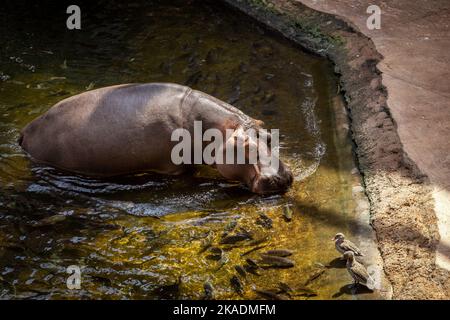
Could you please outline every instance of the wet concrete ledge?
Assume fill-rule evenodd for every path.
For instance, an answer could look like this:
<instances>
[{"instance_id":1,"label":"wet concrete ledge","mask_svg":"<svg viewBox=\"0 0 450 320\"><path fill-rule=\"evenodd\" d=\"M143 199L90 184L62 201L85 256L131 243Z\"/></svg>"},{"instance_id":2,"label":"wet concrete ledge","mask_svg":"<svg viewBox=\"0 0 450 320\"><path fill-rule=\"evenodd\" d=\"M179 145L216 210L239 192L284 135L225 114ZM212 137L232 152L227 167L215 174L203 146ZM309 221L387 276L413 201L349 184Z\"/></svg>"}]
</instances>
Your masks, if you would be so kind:
<instances>
[{"instance_id":1,"label":"wet concrete ledge","mask_svg":"<svg viewBox=\"0 0 450 320\"><path fill-rule=\"evenodd\" d=\"M365 191L370 203L370 222L376 233L379 248L384 264L384 270L393 288L393 299L448 299L450 295L449 271L436 265L436 251L439 245L439 232L433 197L433 187L429 179L409 157L399 136L397 124L388 105L388 92L383 83L383 75L377 67L383 56L378 52L372 40L361 33L351 24L333 15L314 10L295 0L223 0L229 4L243 11L311 51L328 58L335 63L335 71L340 77L340 88L345 98L347 112L351 122L350 127L355 144L359 170L362 174ZM364 221L364 211L360 217Z\"/></svg>"}]
</instances>

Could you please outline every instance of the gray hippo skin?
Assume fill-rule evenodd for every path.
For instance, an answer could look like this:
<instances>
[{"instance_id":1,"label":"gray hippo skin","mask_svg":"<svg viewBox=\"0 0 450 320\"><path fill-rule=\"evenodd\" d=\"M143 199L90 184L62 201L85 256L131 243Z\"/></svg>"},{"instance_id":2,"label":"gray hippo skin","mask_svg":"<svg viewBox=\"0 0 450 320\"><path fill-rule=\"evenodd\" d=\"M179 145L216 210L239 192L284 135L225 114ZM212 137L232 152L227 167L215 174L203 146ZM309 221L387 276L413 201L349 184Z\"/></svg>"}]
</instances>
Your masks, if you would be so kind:
<instances>
[{"instance_id":1,"label":"gray hippo skin","mask_svg":"<svg viewBox=\"0 0 450 320\"><path fill-rule=\"evenodd\" d=\"M185 128L193 135L194 121L202 121L203 130L215 127L223 132L227 129L250 128L260 128L261 122L246 115L234 107L211 96L184 86L167 83L151 83L147 84L129 84L113 86L90 91L62 100L29 124L22 130L19 143L36 162L50 165L71 172L100 177L105 177L149 171L174 175L183 173L187 165L175 165L171 160L171 150L178 141L171 141L172 132L178 128ZM260 164L215 165L219 172L226 178L243 182L255 193L268 193L286 190L292 184L292 173L280 160L278 171L274 172Z\"/></svg>"}]
</instances>

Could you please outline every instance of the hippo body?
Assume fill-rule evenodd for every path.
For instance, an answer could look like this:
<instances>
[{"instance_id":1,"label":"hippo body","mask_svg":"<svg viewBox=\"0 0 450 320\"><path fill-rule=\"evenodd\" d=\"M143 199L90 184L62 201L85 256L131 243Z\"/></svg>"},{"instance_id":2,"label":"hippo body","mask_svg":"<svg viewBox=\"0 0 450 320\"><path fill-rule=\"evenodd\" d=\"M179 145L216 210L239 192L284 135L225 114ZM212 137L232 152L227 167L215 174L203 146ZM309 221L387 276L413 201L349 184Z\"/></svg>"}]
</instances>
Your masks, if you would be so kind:
<instances>
[{"instance_id":1,"label":"hippo body","mask_svg":"<svg viewBox=\"0 0 450 320\"><path fill-rule=\"evenodd\" d=\"M22 130L19 143L36 162L47 164L68 171L93 176L105 177L149 171L167 174L182 174L188 165L175 165L171 160L171 149L179 142L171 141L172 132L178 128L184 128L192 133L194 121L202 121L203 129L216 128L224 132L227 129L259 127L258 120L253 119L234 107L207 94L180 85L167 83L151 83L147 84L129 84L107 87L85 92L63 100L52 107L44 114L31 122ZM225 170L233 173L222 173L225 177L245 182L250 188L256 173L240 173L244 171L254 170L248 165L240 165L239 169Z\"/></svg>"}]
</instances>

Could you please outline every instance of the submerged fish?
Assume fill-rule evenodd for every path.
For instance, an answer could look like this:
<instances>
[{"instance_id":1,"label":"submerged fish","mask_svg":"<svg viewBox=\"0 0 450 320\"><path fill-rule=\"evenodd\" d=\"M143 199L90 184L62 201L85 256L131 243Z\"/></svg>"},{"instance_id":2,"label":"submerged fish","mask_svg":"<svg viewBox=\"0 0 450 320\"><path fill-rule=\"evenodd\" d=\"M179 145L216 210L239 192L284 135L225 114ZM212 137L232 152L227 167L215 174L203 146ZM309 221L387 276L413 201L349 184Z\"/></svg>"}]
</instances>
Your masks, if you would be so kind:
<instances>
[{"instance_id":1,"label":"submerged fish","mask_svg":"<svg viewBox=\"0 0 450 320\"><path fill-rule=\"evenodd\" d=\"M240 279L235 275L230 279L230 283L233 289L240 295L244 294L243 293L243 285Z\"/></svg>"},{"instance_id":2,"label":"submerged fish","mask_svg":"<svg viewBox=\"0 0 450 320\"><path fill-rule=\"evenodd\" d=\"M283 208L283 214L284 218L288 221L291 221L292 219L293 212L290 206L291 205L285 205Z\"/></svg>"},{"instance_id":3,"label":"submerged fish","mask_svg":"<svg viewBox=\"0 0 450 320\"><path fill-rule=\"evenodd\" d=\"M248 259L250 258L246 259L246 264L244 267L245 271L254 275L259 276L261 276L260 275L257 270L259 269L259 267L256 262L252 259Z\"/></svg>"},{"instance_id":4,"label":"submerged fish","mask_svg":"<svg viewBox=\"0 0 450 320\"><path fill-rule=\"evenodd\" d=\"M246 273L245 269L241 266L240 265L236 265L235 267L234 265L235 270L243 277L246 278Z\"/></svg>"},{"instance_id":5,"label":"submerged fish","mask_svg":"<svg viewBox=\"0 0 450 320\"><path fill-rule=\"evenodd\" d=\"M212 233L207 234L209 235L202 241L201 249L200 247L199 253L202 253L209 249L212 245L213 244L213 240Z\"/></svg>"},{"instance_id":6,"label":"submerged fish","mask_svg":"<svg viewBox=\"0 0 450 320\"><path fill-rule=\"evenodd\" d=\"M210 254L205 257L212 260L214 260L218 261L222 258L223 252L224 251L220 248L216 247L210 247L209 250Z\"/></svg>"},{"instance_id":7,"label":"submerged fish","mask_svg":"<svg viewBox=\"0 0 450 320\"><path fill-rule=\"evenodd\" d=\"M319 269L315 271L308 277L308 278L303 285L306 286L320 277L325 271L325 269Z\"/></svg>"},{"instance_id":8,"label":"submerged fish","mask_svg":"<svg viewBox=\"0 0 450 320\"><path fill-rule=\"evenodd\" d=\"M317 296L317 293L311 289L306 287L301 287L293 288L287 284L283 282L279 282L279 287L281 291L286 293L290 296L301 296L310 297Z\"/></svg>"},{"instance_id":9,"label":"submerged fish","mask_svg":"<svg viewBox=\"0 0 450 320\"><path fill-rule=\"evenodd\" d=\"M265 252L266 255L270 255L274 256L285 257L292 255L294 253L290 250L286 249L272 249L274 250L269 250Z\"/></svg>"},{"instance_id":10,"label":"submerged fish","mask_svg":"<svg viewBox=\"0 0 450 320\"><path fill-rule=\"evenodd\" d=\"M40 220L33 225L35 227L39 227L52 225L65 220L66 218L66 216L57 214Z\"/></svg>"},{"instance_id":11,"label":"submerged fish","mask_svg":"<svg viewBox=\"0 0 450 320\"><path fill-rule=\"evenodd\" d=\"M227 255L224 254L218 262L219 264L217 268L216 267L216 271L220 270L227 262L228 264L229 259L228 259Z\"/></svg>"},{"instance_id":12,"label":"submerged fish","mask_svg":"<svg viewBox=\"0 0 450 320\"><path fill-rule=\"evenodd\" d=\"M248 258L247 257L246 261L248 265L252 267L257 268L259 267L256 261L252 259Z\"/></svg>"},{"instance_id":13,"label":"submerged fish","mask_svg":"<svg viewBox=\"0 0 450 320\"><path fill-rule=\"evenodd\" d=\"M203 286L204 288L204 295L203 299L206 300L213 300L214 298L214 288L211 283L207 282L205 282Z\"/></svg>"},{"instance_id":14,"label":"submerged fish","mask_svg":"<svg viewBox=\"0 0 450 320\"><path fill-rule=\"evenodd\" d=\"M259 264L263 267L287 268L293 267L295 263L291 260L283 257L267 255L261 254L261 259L259 260Z\"/></svg>"},{"instance_id":15,"label":"submerged fish","mask_svg":"<svg viewBox=\"0 0 450 320\"><path fill-rule=\"evenodd\" d=\"M252 233L244 228L243 227L239 227L240 233L247 235L250 239L253 239Z\"/></svg>"},{"instance_id":16,"label":"submerged fish","mask_svg":"<svg viewBox=\"0 0 450 320\"><path fill-rule=\"evenodd\" d=\"M260 276L260 274L257 270L258 268L253 267L249 265L245 265L244 268L247 273L250 273L256 276Z\"/></svg>"},{"instance_id":17,"label":"submerged fish","mask_svg":"<svg viewBox=\"0 0 450 320\"><path fill-rule=\"evenodd\" d=\"M237 224L237 221L234 220L230 222L224 227L224 231L228 232L234 230Z\"/></svg>"},{"instance_id":18,"label":"submerged fish","mask_svg":"<svg viewBox=\"0 0 450 320\"><path fill-rule=\"evenodd\" d=\"M272 290L258 289L254 289L255 292L259 295L267 299L276 300L286 300L287 298L278 294L279 293Z\"/></svg>"},{"instance_id":19,"label":"submerged fish","mask_svg":"<svg viewBox=\"0 0 450 320\"><path fill-rule=\"evenodd\" d=\"M279 287L281 291L288 293L293 291L293 289L287 284L283 282L279 282Z\"/></svg>"},{"instance_id":20,"label":"submerged fish","mask_svg":"<svg viewBox=\"0 0 450 320\"><path fill-rule=\"evenodd\" d=\"M317 292L309 288L305 287L298 287L292 291L291 296L298 296L309 297L313 297L318 295Z\"/></svg>"},{"instance_id":21,"label":"submerged fish","mask_svg":"<svg viewBox=\"0 0 450 320\"><path fill-rule=\"evenodd\" d=\"M253 248L247 251L246 251L240 255L243 256L248 255L250 253L258 250L263 248L267 246L268 245L262 245L254 247Z\"/></svg>"},{"instance_id":22,"label":"submerged fish","mask_svg":"<svg viewBox=\"0 0 450 320\"><path fill-rule=\"evenodd\" d=\"M220 244L234 244L242 241L251 239L251 235L250 235L246 233L237 233L237 234L225 236L220 242Z\"/></svg>"}]
</instances>

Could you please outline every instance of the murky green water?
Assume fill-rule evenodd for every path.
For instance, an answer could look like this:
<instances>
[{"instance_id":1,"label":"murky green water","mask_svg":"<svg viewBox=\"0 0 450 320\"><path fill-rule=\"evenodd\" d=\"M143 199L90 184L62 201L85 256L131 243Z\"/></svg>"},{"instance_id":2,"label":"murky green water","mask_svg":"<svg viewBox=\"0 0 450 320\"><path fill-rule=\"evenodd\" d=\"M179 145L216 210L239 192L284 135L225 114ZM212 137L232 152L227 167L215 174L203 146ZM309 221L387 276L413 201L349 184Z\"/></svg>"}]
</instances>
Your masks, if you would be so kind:
<instances>
[{"instance_id":1,"label":"murky green water","mask_svg":"<svg viewBox=\"0 0 450 320\"><path fill-rule=\"evenodd\" d=\"M350 148L337 148L331 102L337 88L330 64L305 52L259 26L245 16L212 1L147 1L118 4L107 2L82 5L82 31L65 30L65 6L7 4L1 13L0 116L0 298L108 298L113 299L202 298L204 282L209 282L215 289L215 297L225 299L260 298L253 289L274 289L281 280L293 287L306 285L318 295L309 299L352 298L341 289L352 281L344 268L322 268L338 257L330 238L339 231L352 235L354 202L351 189L356 178L349 173L353 166ZM182 83L206 92L235 105L251 116L265 121L267 127L281 129L281 156L291 167L296 177L295 185L285 196L257 197L240 186L223 180L212 169L202 168L194 174L176 178L148 174L118 179L95 180L34 166L16 143L20 129L61 99L94 88L121 83L154 81ZM277 248L291 249L295 267L285 269L262 269L241 277L233 267L246 265L245 258L258 259L259 252ZM68 290L66 268L71 265L83 266L81 290ZM232 245L220 244L224 236L240 232L250 233L253 240L242 241ZM243 295L238 295L229 281L236 274L243 283ZM283 216L283 207L292 204L293 218L288 222ZM265 247L242 256L247 251L261 246Z\"/></svg>"}]
</instances>

